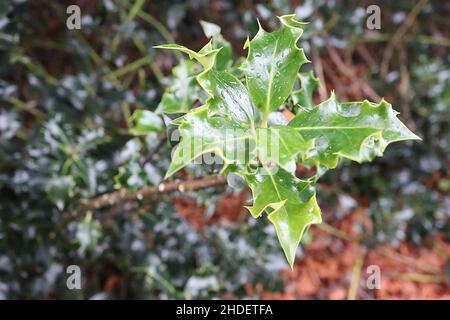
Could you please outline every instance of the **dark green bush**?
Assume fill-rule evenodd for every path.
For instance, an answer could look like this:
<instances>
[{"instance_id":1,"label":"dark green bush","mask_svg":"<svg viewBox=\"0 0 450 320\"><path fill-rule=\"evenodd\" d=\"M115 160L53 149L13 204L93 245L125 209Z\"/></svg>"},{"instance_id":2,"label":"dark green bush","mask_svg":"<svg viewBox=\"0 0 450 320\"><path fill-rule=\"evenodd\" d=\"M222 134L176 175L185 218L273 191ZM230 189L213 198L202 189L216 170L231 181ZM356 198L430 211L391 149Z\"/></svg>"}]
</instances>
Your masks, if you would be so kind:
<instances>
[{"instance_id":1,"label":"dark green bush","mask_svg":"<svg viewBox=\"0 0 450 320\"><path fill-rule=\"evenodd\" d=\"M130 16L133 1L82 1L83 27L79 32L65 29L65 4L55 1L0 1L0 298L118 297L123 298L201 298L222 297L226 291L240 298L246 295L245 284L261 282L267 290L280 291L284 286L277 273L286 266L273 230L246 218L237 226L209 225L200 233L176 213L168 196L144 205L138 201L99 210L78 210L79 200L110 192L120 186L132 189L158 184L168 166L171 147L167 143L160 146L158 154L150 155L158 147L160 136L139 139L130 134L129 116L134 109L154 110L159 102L172 65L176 64L176 57L153 50L152 45L166 42L171 34L181 43L200 47L203 35L197 20L210 20L223 26L229 39L241 40L255 31L254 16L259 14L262 23L270 27L273 15L296 11L282 0L248 7L238 2L223 2L224 11L212 11L205 1L193 1L144 5L136 16ZM374 74L374 87L380 95L390 95L425 143L389 148L384 157L367 166L343 164L339 170L328 173L323 183L335 186L333 191L318 190L323 196L323 205L332 213L324 219L339 219L348 214L349 208L366 198L375 232L366 240L369 245L408 238L418 244L441 230L449 236L449 155L450 55L448 42L430 43L429 20L433 20L434 28L449 36L445 23L450 13L450 6L432 0L416 20L410 40L403 44L408 60L395 57L386 80L379 76L380 69L376 63L367 71ZM333 5L326 1L308 1L296 12L303 14L300 18L314 21L307 29L302 45L310 50L325 52L325 44L344 50L351 56L353 45L366 39L364 5ZM411 10L409 0L383 6L383 33L393 34L397 27L391 18ZM191 194L212 215L219 195L237 191L220 187L207 189ZM65 268L71 264L79 264L83 271L83 290L67 291ZM406 98L395 90L401 80L401 65L406 63L409 79ZM194 166L187 170L193 176L200 177L214 172L215 168L201 169ZM110 291L106 282L118 278L118 283ZM380 62L382 54L374 51L374 60ZM158 23L169 26L168 34ZM440 181L429 180L437 174ZM384 48L375 42L373 48ZM310 12L308 6L318 9Z\"/></svg>"}]
</instances>

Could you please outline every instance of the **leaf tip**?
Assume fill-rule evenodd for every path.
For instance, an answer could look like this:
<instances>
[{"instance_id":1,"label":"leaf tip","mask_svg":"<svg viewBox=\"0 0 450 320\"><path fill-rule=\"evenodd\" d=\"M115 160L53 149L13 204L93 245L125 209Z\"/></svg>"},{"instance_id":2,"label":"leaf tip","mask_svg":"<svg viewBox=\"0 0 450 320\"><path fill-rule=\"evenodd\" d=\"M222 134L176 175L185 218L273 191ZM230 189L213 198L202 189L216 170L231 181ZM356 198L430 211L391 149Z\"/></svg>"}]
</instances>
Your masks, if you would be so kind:
<instances>
[{"instance_id":1,"label":"leaf tip","mask_svg":"<svg viewBox=\"0 0 450 320\"><path fill-rule=\"evenodd\" d=\"M247 37L243 47L244 50L248 48L250 44L250 41L248 35Z\"/></svg>"},{"instance_id":2,"label":"leaf tip","mask_svg":"<svg viewBox=\"0 0 450 320\"><path fill-rule=\"evenodd\" d=\"M308 25L308 22L301 22L296 19L296 14L291 14L287 15L279 16L276 17L280 20L282 24L288 27L298 29L303 30L306 25Z\"/></svg>"},{"instance_id":3,"label":"leaf tip","mask_svg":"<svg viewBox=\"0 0 450 320\"><path fill-rule=\"evenodd\" d=\"M411 136L410 140L424 141L423 140L423 139L419 136L412 132L411 131Z\"/></svg>"},{"instance_id":4,"label":"leaf tip","mask_svg":"<svg viewBox=\"0 0 450 320\"><path fill-rule=\"evenodd\" d=\"M259 218L261 216L262 212L262 211L259 212L254 209L254 207L250 206L244 206L244 208L248 210L254 219L255 218Z\"/></svg>"},{"instance_id":5,"label":"leaf tip","mask_svg":"<svg viewBox=\"0 0 450 320\"><path fill-rule=\"evenodd\" d=\"M180 167L174 166L172 161L171 164L170 164L164 177L163 180L167 180L169 178L176 172L182 168Z\"/></svg>"},{"instance_id":6,"label":"leaf tip","mask_svg":"<svg viewBox=\"0 0 450 320\"><path fill-rule=\"evenodd\" d=\"M257 19L258 29L258 33L260 30L264 30L260 22L259 18L255 18Z\"/></svg>"}]
</instances>

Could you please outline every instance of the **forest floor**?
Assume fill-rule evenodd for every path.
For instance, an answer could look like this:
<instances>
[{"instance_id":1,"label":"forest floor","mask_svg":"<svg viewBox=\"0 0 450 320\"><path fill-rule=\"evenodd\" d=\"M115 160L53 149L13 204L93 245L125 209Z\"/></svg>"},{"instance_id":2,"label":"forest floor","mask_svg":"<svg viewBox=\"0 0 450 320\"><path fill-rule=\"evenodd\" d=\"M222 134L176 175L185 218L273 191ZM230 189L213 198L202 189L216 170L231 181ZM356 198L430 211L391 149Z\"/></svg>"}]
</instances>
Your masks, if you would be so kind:
<instances>
[{"instance_id":1,"label":"forest floor","mask_svg":"<svg viewBox=\"0 0 450 320\"><path fill-rule=\"evenodd\" d=\"M247 285L247 294L260 296L265 299L450 299L450 289L445 272L450 250L450 244L444 241L443 235L438 234L433 239L419 247L406 240L395 246L384 244L369 248L362 245L359 239L362 235L358 231L357 225L371 224L364 208L359 208L339 221L330 221L325 217L325 224L311 226L312 241L304 247L304 256L297 260L292 271L289 267L279 275L285 280L285 292L281 293L266 292L261 285ZM247 213L243 206L246 194L225 195L219 200L216 212L211 218L203 219L205 208L197 205L195 199L184 197L178 197L173 200L178 213L185 217L192 226L200 229L209 223L229 223L237 222ZM373 276L378 270L380 275L378 284ZM369 289L371 283L378 288Z\"/></svg>"}]
</instances>

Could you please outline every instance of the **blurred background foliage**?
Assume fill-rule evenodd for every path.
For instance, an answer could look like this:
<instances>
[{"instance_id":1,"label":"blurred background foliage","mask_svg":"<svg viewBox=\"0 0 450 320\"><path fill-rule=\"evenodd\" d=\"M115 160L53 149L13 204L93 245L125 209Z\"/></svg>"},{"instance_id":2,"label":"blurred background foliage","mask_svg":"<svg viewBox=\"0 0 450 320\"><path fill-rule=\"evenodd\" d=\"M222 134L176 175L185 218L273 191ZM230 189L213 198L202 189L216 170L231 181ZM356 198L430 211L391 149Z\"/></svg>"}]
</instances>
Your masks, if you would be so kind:
<instances>
[{"instance_id":1,"label":"blurred background foliage","mask_svg":"<svg viewBox=\"0 0 450 320\"><path fill-rule=\"evenodd\" d=\"M369 164L344 163L324 176L318 190L326 224L318 228L339 236L341 221L352 220L352 232L364 236L359 245L370 250L389 243L394 249L406 242L416 247L432 248L436 238L448 244L450 208L450 130L450 3L443 1L337 1L312 0L298 1L277 0L260 2L212 0L166 1L87 1L0 0L0 298L214 298L265 297L264 292L287 292L292 279L283 275L287 266L273 230L264 220L255 221L241 208L247 196L245 188L216 187L194 192L165 194L151 201L136 201L98 210L77 210L79 201L122 188L133 190L160 183L169 162L171 148L163 133L137 137L130 133L130 116L135 109L155 110L170 79L171 69L181 57L153 49L153 45L176 42L198 50L207 42L199 21L209 21L221 26L224 37L229 40L237 57L244 55L242 43L257 32L256 16L268 30L278 24L274 16L296 12L298 20L310 21L300 42L323 85L315 97L317 102L327 97L333 89L341 100L387 98L401 113L401 119L424 140L420 143L408 142L389 147L384 156ZM65 269L72 263L82 268L82 290L67 290ZM66 27L66 7L71 4L80 5L82 15L82 29L69 31ZM366 25L366 7L377 3L381 8L381 30L367 30ZM200 177L214 173L217 169L193 165L183 172L184 178ZM309 232L297 259L302 263L319 235ZM329 297L314 291L294 297ZM449 256L448 245L440 254L445 264ZM439 290L448 290L445 280ZM299 176L307 169L298 168ZM352 218L362 213L363 219Z\"/></svg>"}]
</instances>

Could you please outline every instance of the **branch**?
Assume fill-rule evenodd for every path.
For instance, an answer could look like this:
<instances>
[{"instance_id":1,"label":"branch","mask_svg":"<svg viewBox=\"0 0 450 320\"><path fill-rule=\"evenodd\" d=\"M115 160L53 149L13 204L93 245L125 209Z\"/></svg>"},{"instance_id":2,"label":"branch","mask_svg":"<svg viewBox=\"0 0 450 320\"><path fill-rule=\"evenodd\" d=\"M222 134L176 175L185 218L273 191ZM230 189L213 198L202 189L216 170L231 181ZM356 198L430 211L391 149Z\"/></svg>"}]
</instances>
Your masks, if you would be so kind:
<instances>
[{"instance_id":1,"label":"branch","mask_svg":"<svg viewBox=\"0 0 450 320\"><path fill-rule=\"evenodd\" d=\"M323 70L322 61L320 57L320 55L317 51L313 45L312 48L312 52L314 64L314 67L317 75L320 81L319 82L319 89L318 87L319 94L321 101L322 101L326 100L328 96L326 84Z\"/></svg>"},{"instance_id":2,"label":"branch","mask_svg":"<svg viewBox=\"0 0 450 320\"><path fill-rule=\"evenodd\" d=\"M387 75L391 58L393 57L394 50L404 37L409 28L414 24L414 22L421 11L426 5L428 2L428 0L422 0L416 4L410 12L403 23L398 29L394 35L389 42L384 52L382 61L380 69L384 78Z\"/></svg>"},{"instance_id":3,"label":"branch","mask_svg":"<svg viewBox=\"0 0 450 320\"><path fill-rule=\"evenodd\" d=\"M165 134L165 136L161 138L158 144L154 149L154 150L149 153L142 162L141 165L144 166L145 164L150 162L154 156L154 155L158 153L162 147L166 144L167 140L167 136Z\"/></svg>"},{"instance_id":4,"label":"branch","mask_svg":"<svg viewBox=\"0 0 450 320\"><path fill-rule=\"evenodd\" d=\"M373 88L369 86L366 82L362 81L361 80L356 73L354 69L347 65L345 63L334 48L328 45L327 45L326 49L331 59L339 71L345 76L352 80L355 79L360 79L353 83L366 95L373 101L380 101L381 97L375 92Z\"/></svg>"},{"instance_id":5,"label":"branch","mask_svg":"<svg viewBox=\"0 0 450 320\"><path fill-rule=\"evenodd\" d=\"M96 209L108 206L113 206L119 203L137 200L141 200L145 198L152 197L160 194L177 191L183 192L196 190L210 187L225 184L226 182L226 178L222 176L213 176L211 177L207 177L195 180L177 181L159 184L158 186L151 186L142 188L136 191L129 191L124 188L109 194L104 194L95 198L89 199L84 199L80 201L80 205L87 208L92 208Z\"/></svg>"}]
</instances>

